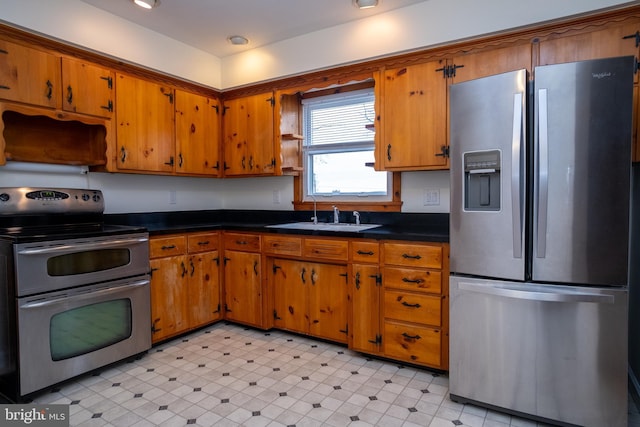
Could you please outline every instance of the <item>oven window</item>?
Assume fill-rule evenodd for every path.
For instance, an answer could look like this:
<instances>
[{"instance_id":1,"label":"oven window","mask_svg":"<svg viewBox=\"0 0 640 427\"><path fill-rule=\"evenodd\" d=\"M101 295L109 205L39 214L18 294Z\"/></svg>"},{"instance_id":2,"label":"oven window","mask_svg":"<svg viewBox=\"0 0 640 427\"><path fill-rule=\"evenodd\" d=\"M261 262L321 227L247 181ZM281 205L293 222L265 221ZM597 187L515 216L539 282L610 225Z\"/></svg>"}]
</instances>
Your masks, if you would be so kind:
<instances>
[{"instance_id":1,"label":"oven window","mask_svg":"<svg viewBox=\"0 0 640 427\"><path fill-rule=\"evenodd\" d=\"M50 322L50 341L52 360L57 361L67 359L107 347L131 336L132 328L132 318L131 299L123 298L79 307L54 315Z\"/></svg>"},{"instance_id":2,"label":"oven window","mask_svg":"<svg viewBox=\"0 0 640 427\"><path fill-rule=\"evenodd\" d=\"M128 265L131 257L129 248L117 248L115 249L106 249L78 252L52 257L47 260L47 271L50 276L66 276L96 272L111 269Z\"/></svg>"}]
</instances>

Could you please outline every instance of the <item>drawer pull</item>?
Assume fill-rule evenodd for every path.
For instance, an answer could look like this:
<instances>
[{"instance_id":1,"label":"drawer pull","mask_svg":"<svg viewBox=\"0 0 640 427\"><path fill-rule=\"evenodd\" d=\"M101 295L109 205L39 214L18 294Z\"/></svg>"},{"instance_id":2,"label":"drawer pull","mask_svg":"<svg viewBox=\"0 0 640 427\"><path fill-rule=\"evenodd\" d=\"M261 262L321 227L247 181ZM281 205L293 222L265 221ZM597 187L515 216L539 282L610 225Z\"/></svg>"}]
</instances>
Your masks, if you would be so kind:
<instances>
[{"instance_id":1,"label":"drawer pull","mask_svg":"<svg viewBox=\"0 0 640 427\"><path fill-rule=\"evenodd\" d=\"M405 301L404 300L401 304L404 306L414 308L419 308L422 306L418 303L412 304L408 303Z\"/></svg>"},{"instance_id":2,"label":"drawer pull","mask_svg":"<svg viewBox=\"0 0 640 427\"><path fill-rule=\"evenodd\" d=\"M162 245L161 250L168 250L175 249L176 247L176 245L170 245L166 246L163 246Z\"/></svg>"},{"instance_id":3,"label":"drawer pull","mask_svg":"<svg viewBox=\"0 0 640 427\"><path fill-rule=\"evenodd\" d=\"M371 256L375 254L374 253L373 251L365 251L359 250L356 252L360 255L367 255Z\"/></svg>"},{"instance_id":4,"label":"drawer pull","mask_svg":"<svg viewBox=\"0 0 640 427\"><path fill-rule=\"evenodd\" d=\"M423 282L423 280L421 279L410 279L403 276L402 281L406 283L410 283L419 284Z\"/></svg>"},{"instance_id":5,"label":"drawer pull","mask_svg":"<svg viewBox=\"0 0 640 427\"><path fill-rule=\"evenodd\" d=\"M198 242L197 244L202 246L209 245L210 243L210 241L201 241L203 242Z\"/></svg>"},{"instance_id":6,"label":"drawer pull","mask_svg":"<svg viewBox=\"0 0 640 427\"><path fill-rule=\"evenodd\" d=\"M422 258L420 255L410 255L405 253L405 254L402 255L403 258L408 259L413 259L418 260Z\"/></svg>"},{"instance_id":7,"label":"drawer pull","mask_svg":"<svg viewBox=\"0 0 640 427\"><path fill-rule=\"evenodd\" d=\"M241 245L247 245L247 242L245 241L238 240L237 239L236 244Z\"/></svg>"},{"instance_id":8,"label":"drawer pull","mask_svg":"<svg viewBox=\"0 0 640 427\"><path fill-rule=\"evenodd\" d=\"M418 335L413 335L413 336L406 333L402 333L402 335L405 339L410 340L417 340L422 338Z\"/></svg>"}]
</instances>

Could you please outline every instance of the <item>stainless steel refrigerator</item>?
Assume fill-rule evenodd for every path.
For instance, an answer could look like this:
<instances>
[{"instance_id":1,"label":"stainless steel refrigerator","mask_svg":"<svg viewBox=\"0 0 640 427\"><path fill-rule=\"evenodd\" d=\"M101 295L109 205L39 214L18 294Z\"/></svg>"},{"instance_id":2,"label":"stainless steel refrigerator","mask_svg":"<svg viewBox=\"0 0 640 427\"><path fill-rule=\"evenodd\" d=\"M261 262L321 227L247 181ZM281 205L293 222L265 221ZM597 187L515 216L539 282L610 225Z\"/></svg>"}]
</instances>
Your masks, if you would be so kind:
<instances>
[{"instance_id":1,"label":"stainless steel refrigerator","mask_svg":"<svg viewBox=\"0 0 640 427\"><path fill-rule=\"evenodd\" d=\"M450 396L454 401L468 402L562 424L593 426L627 426L627 343L632 105L634 62L632 56L537 67L531 80L525 69L450 86L451 213L450 218Z\"/></svg>"}]
</instances>

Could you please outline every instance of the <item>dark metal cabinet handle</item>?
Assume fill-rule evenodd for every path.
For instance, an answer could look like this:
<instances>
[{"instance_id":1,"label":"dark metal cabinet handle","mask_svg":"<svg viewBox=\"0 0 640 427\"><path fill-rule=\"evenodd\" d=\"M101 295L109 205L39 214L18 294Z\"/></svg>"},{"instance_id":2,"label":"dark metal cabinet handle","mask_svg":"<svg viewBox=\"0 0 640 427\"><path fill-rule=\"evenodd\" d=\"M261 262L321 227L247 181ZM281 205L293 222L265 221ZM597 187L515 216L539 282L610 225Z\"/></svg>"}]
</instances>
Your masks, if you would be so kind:
<instances>
[{"instance_id":1,"label":"dark metal cabinet handle","mask_svg":"<svg viewBox=\"0 0 640 427\"><path fill-rule=\"evenodd\" d=\"M197 244L201 246L209 245L210 241L199 241Z\"/></svg>"},{"instance_id":2,"label":"dark metal cabinet handle","mask_svg":"<svg viewBox=\"0 0 640 427\"><path fill-rule=\"evenodd\" d=\"M422 306L418 303L413 304L405 302L404 300L401 304L404 306L412 308L419 308Z\"/></svg>"},{"instance_id":3,"label":"dark metal cabinet handle","mask_svg":"<svg viewBox=\"0 0 640 427\"><path fill-rule=\"evenodd\" d=\"M53 87L53 85L48 79L46 83L47 89L47 94L46 96L49 100L52 99Z\"/></svg>"},{"instance_id":4,"label":"dark metal cabinet handle","mask_svg":"<svg viewBox=\"0 0 640 427\"><path fill-rule=\"evenodd\" d=\"M413 259L418 260L422 258L420 255L410 255L405 253L405 254L402 255L403 258L408 259Z\"/></svg>"},{"instance_id":5,"label":"dark metal cabinet handle","mask_svg":"<svg viewBox=\"0 0 640 427\"><path fill-rule=\"evenodd\" d=\"M391 144L388 144L387 149L387 157L388 161L391 161L391 148L392 148Z\"/></svg>"},{"instance_id":6,"label":"dark metal cabinet handle","mask_svg":"<svg viewBox=\"0 0 640 427\"><path fill-rule=\"evenodd\" d=\"M301 279L303 284L307 283L306 282L305 276L306 272L306 269L304 268L302 268L301 275Z\"/></svg>"},{"instance_id":7,"label":"dark metal cabinet handle","mask_svg":"<svg viewBox=\"0 0 640 427\"><path fill-rule=\"evenodd\" d=\"M360 272L356 272L355 277L355 286L358 291L360 288Z\"/></svg>"},{"instance_id":8,"label":"dark metal cabinet handle","mask_svg":"<svg viewBox=\"0 0 640 427\"><path fill-rule=\"evenodd\" d=\"M190 275L192 278L195 272L195 266L192 259L191 261L190 259L190 265L191 271Z\"/></svg>"},{"instance_id":9,"label":"dark metal cabinet handle","mask_svg":"<svg viewBox=\"0 0 640 427\"><path fill-rule=\"evenodd\" d=\"M185 276L187 273L187 269L184 262L181 262L181 268L182 270L181 277L185 277Z\"/></svg>"},{"instance_id":10,"label":"dark metal cabinet handle","mask_svg":"<svg viewBox=\"0 0 640 427\"><path fill-rule=\"evenodd\" d=\"M121 146L120 153L121 162L124 163L126 159L127 155L126 151L124 146Z\"/></svg>"},{"instance_id":11,"label":"dark metal cabinet handle","mask_svg":"<svg viewBox=\"0 0 640 427\"><path fill-rule=\"evenodd\" d=\"M176 245L165 245L161 247L161 250L168 250L175 249L176 247Z\"/></svg>"},{"instance_id":12,"label":"dark metal cabinet handle","mask_svg":"<svg viewBox=\"0 0 640 427\"><path fill-rule=\"evenodd\" d=\"M254 273L257 277L259 274L259 273L257 269L258 263L258 261L255 261L253 267Z\"/></svg>"},{"instance_id":13,"label":"dark metal cabinet handle","mask_svg":"<svg viewBox=\"0 0 640 427\"><path fill-rule=\"evenodd\" d=\"M74 103L73 102L73 93L71 85L69 85L67 89L67 102L70 104Z\"/></svg>"},{"instance_id":14,"label":"dark metal cabinet handle","mask_svg":"<svg viewBox=\"0 0 640 427\"><path fill-rule=\"evenodd\" d=\"M413 335L413 336L406 333L402 333L402 336L406 339L413 340L417 340L422 338L418 335Z\"/></svg>"},{"instance_id":15,"label":"dark metal cabinet handle","mask_svg":"<svg viewBox=\"0 0 640 427\"><path fill-rule=\"evenodd\" d=\"M365 251L359 250L358 249L357 254L362 255L366 255L373 256L374 254L374 252L372 251Z\"/></svg>"},{"instance_id":16,"label":"dark metal cabinet handle","mask_svg":"<svg viewBox=\"0 0 640 427\"><path fill-rule=\"evenodd\" d=\"M410 279L403 276L402 281L406 283L410 283L419 284L423 282L423 280L421 279Z\"/></svg>"}]
</instances>

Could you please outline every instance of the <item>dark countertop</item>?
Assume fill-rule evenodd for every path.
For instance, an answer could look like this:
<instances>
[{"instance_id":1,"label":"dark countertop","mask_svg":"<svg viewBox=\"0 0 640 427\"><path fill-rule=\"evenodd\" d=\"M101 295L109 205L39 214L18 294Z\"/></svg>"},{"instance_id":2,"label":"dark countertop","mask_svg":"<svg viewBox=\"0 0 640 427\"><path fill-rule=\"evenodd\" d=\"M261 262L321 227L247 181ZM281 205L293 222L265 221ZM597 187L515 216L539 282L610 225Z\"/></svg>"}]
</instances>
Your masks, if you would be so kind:
<instances>
[{"instance_id":1,"label":"dark countertop","mask_svg":"<svg viewBox=\"0 0 640 427\"><path fill-rule=\"evenodd\" d=\"M296 235L305 235L394 240L441 242L449 242L449 213L407 213L361 212L361 224L382 224L382 226L358 232L344 232L286 229L266 227L270 225L294 222L310 222L314 212L306 211L226 210L207 210L205 211L157 212L147 213L111 214L105 215L105 222L109 224L144 226L153 235L218 230L227 230ZM319 222L331 222L332 212L318 212ZM340 222L353 222L350 211L340 213Z\"/></svg>"}]
</instances>

